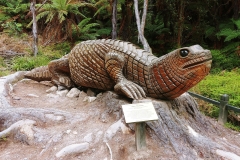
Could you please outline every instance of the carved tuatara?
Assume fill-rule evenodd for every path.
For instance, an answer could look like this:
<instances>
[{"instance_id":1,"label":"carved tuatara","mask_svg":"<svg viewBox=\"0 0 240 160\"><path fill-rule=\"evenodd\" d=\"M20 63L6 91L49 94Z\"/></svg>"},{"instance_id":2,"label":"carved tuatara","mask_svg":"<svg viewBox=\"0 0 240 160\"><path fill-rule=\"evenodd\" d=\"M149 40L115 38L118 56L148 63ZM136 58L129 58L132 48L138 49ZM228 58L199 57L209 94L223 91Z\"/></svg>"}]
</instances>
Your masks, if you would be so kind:
<instances>
[{"instance_id":1,"label":"carved tuatara","mask_svg":"<svg viewBox=\"0 0 240 160\"><path fill-rule=\"evenodd\" d=\"M74 47L69 54L59 59L51 61L48 65L34 69L26 74L25 77L38 81L51 80L55 85L62 86L69 88L75 85L94 88L104 90L115 90L118 94L123 94L132 99L139 99L147 96L155 98L166 99L173 99L181 95L202 80L209 72L211 67L212 57L209 50L205 50L199 45L195 45L188 47L177 49L159 58L144 50L139 48L131 43L118 40L104 39L100 40L92 40L81 42Z\"/></svg>"}]
</instances>

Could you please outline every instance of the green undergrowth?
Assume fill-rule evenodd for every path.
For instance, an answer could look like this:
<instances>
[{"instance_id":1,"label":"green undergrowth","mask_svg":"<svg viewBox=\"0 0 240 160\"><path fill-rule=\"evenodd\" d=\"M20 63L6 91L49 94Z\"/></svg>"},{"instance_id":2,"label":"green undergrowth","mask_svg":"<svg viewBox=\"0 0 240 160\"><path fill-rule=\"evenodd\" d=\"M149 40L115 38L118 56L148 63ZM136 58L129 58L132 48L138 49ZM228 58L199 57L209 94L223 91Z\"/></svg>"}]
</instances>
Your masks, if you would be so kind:
<instances>
[{"instance_id":1,"label":"green undergrowth","mask_svg":"<svg viewBox=\"0 0 240 160\"><path fill-rule=\"evenodd\" d=\"M15 71L26 70L30 70L36 67L47 65L50 60L47 56L39 55L35 57L29 56L25 56L17 57L13 58L12 63L12 64L11 68Z\"/></svg>"},{"instance_id":2,"label":"green undergrowth","mask_svg":"<svg viewBox=\"0 0 240 160\"><path fill-rule=\"evenodd\" d=\"M240 108L240 69L236 68L230 71L223 71L217 74L211 74L207 76L207 77L194 87L191 90L191 91L209 98L219 101L222 94L226 94L229 95L229 104L236 107ZM213 118L218 118L219 112L219 108L216 106L212 104L205 102L202 100L197 100L199 105L200 109L204 114ZM240 113L233 113L237 116L233 116L233 114L229 114L228 119L229 122L225 125L227 127L237 131L240 131L240 126L239 118L233 118L238 116Z\"/></svg>"},{"instance_id":3,"label":"green undergrowth","mask_svg":"<svg viewBox=\"0 0 240 160\"><path fill-rule=\"evenodd\" d=\"M233 130L240 132L240 126L237 126L231 123L232 122L227 122L224 126Z\"/></svg>"},{"instance_id":4,"label":"green undergrowth","mask_svg":"<svg viewBox=\"0 0 240 160\"><path fill-rule=\"evenodd\" d=\"M10 72L7 68L7 66L5 62L4 61L3 57L0 57L0 77L5 76L9 74L10 74Z\"/></svg>"},{"instance_id":5,"label":"green undergrowth","mask_svg":"<svg viewBox=\"0 0 240 160\"><path fill-rule=\"evenodd\" d=\"M212 57L213 57L211 73L216 74L217 74L223 71L224 70L231 71L231 70L240 66L240 57L236 54L233 53L229 54L224 54L219 50L211 50Z\"/></svg>"},{"instance_id":6,"label":"green undergrowth","mask_svg":"<svg viewBox=\"0 0 240 160\"><path fill-rule=\"evenodd\" d=\"M70 44L65 42L66 43L61 43L44 47L40 47L39 50L39 52L36 57L35 57L31 55L27 55L23 56L15 57L12 59L12 70L16 71L25 70L30 70L37 67L46 65L52 60L60 58L64 55L70 52L71 46L70 48Z\"/></svg>"},{"instance_id":7,"label":"green undergrowth","mask_svg":"<svg viewBox=\"0 0 240 160\"><path fill-rule=\"evenodd\" d=\"M236 68L231 71L223 71L217 74L211 74L209 75L197 85L191 89L194 92L210 98L219 101L220 97L222 94L226 94L229 95L229 104L240 108L240 69Z\"/></svg>"}]
</instances>

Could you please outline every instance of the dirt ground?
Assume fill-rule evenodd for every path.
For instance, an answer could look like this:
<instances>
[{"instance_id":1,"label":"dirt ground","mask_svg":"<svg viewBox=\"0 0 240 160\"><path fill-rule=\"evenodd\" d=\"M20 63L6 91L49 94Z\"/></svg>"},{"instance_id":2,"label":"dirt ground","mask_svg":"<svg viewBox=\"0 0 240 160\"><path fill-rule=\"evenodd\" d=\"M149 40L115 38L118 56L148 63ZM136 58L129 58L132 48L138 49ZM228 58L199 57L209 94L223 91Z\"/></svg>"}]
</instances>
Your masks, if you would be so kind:
<instances>
[{"instance_id":1,"label":"dirt ground","mask_svg":"<svg viewBox=\"0 0 240 160\"><path fill-rule=\"evenodd\" d=\"M26 81L18 82L14 87L12 97L8 97L9 103L15 108L27 109L30 108L38 110L39 109L43 109L49 112L50 120L55 118L50 116L53 113L61 119L61 115L53 112L63 112L65 114L69 114L72 118L69 120L64 119L59 121L54 120L43 122L36 119L33 119L37 121L33 130L37 132L35 136L33 144L27 144L18 140L15 138L10 136L5 139L0 141L0 160L28 160L37 159L41 160L58 159L80 159L84 160L89 159L100 159L105 160L110 159L111 155L104 139L104 134L112 124L116 123L120 119L122 115L118 115L118 111L109 111L112 113L107 113L109 110L106 105L106 100L99 98L92 102L83 102L83 99L87 96L86 93L82 93L78 98L70 98L63 96L61 97L53 93L47 94L46 91L50 86L30 80L31 81ZM113 153L112 154L114 160L131 159L157 159L159 158L164 159L164 150L161 150L157 143L147 134L147 149L139 152L136 151L134 131L129 129L125 134L121 129L118 129L114 136L107 141ZM90 148L85 152L68 156L61 158L56 158L55 155L61 149L68 145L85 142L83 141L89 141ZM166 159L175 158L167 156ZM85 137L89 135L91 135L89 139Z\"/></svg>"},{"instance_id":2,"label":"dirt ground","mask_svg":"<svg viewBox=\"0 0 240 160\"><path fill-rule=\"evenodd\" d=\"M23 119L30 119L36 122L32 128L34 134L32 139L23 138L18 132L0 140L0 160L56 160L60 159L67 160L73 160L77 159L84 160L111 160L111 155L113 160L143 160L147 159L156 160L171 160L179 159L175 152L161 146L159 142L149 128L147 128L147 148L141 151L136 151L134 130L132 130L133 126L129 126L124 123L120 105L132 102L110 92L106 92L99 94L93 102L84 101L84 98L88 96L85 92L81 92L78 98L70 98L54 93L45 93L52 85L48 82L40 83L30 80L24 80L14 84L11 96L7 96L8 102L17 113L19 113L19 118L13 118L9 117L9 121L15 121ZM56 157L58 152L65 147L74 144L81 144L88 143L89 147L84 151L80 153L67 154L66 156ZM219 129L225 133L221 140L240 147L239 138L240 140L240 133L230 130L220 126ZM6 129L4 123L0 118L0 131ZM215 120L209 119L214 125L219 126ZM230 159L222 157L221 159Z\"/></svg>"}]
</instances>

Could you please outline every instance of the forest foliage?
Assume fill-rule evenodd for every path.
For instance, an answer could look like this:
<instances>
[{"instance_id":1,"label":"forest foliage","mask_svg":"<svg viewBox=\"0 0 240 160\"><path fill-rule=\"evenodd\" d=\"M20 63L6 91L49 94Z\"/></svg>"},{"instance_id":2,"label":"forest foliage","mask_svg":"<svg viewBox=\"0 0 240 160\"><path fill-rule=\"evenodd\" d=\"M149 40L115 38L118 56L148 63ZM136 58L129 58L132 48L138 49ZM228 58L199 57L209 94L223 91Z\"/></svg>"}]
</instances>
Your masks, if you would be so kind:
<instances>
[{"instance_id":1,"label":"forest foliage","mask_svg":"<svg viewBox=\"0 0 240 160\"><path fill-rule=\"evenodd\" d=\"M211 50L213 57L213 63L211 73L208 77L196 86L193 90L208 97L218 99L219 95L226 93L230 95L230 103L239 107L240 103L239 77L240 73L238 68L240 63L240 0L177 0L148 0L148 6L144 34L155 55L160 56L165 54L176 48L198 44L206 48ZM40 46L39 52L37 57L27 56L13 59L12 69L17 70L29 70L35 67L46 64L51 60L60 57L69 52L72 46L80 41L91 39L111 38L112 26L112 13L114 0L87 0L83 1L75 0L36 0L36 5L38 33L42 40ZM30 10L30 3L34 1L24 0L0 0L0 33L6 33L10 36L14 36L21 37L25 35L32 35L32 14ZM136 22L136 18L134 14L134 0L118 0L117 9L117 38L125 41L129 41L140 46ZM142 16L144 0L138 0L140 13ZM208 114L217 114L216 106L213 110L208 106ZM3 59L0 57L0 69L4 66Z\"/></svg>"},{"instance_id":2,"label":"forest foliage","mask_svg":"<svg viewBox=\"0 0 240 160\"><path fill-rule=\"evenodd\" d=\"M186 46L195 44L199 44L208 49L218 49L227 54L231 54L235 52L239 55L240 27L240 21L239 17L240 7L240 2L237 0L227 1L229 0L198 0L194 1L186 0L150 0L149 3L145 31L145 35L154 53L159 56L167 53L174 48ZM43 38L46 43L55 42L69 41L73 43L79 41L88 39L105 38L111 38L111 18L113 0L91 0L87 1L69 0L47 0L46 3L42 4L45 0L36 0L38 32ZM15 35L23 32L31 34L31 28L32 16L30 10L30 1L26 0L0 0L0 31ZM138 43L138 36L133 6L133 0L119 0L117 7L117 25L118 39L130 41L134 43ZM141 14L143 4L143 0L139 0L139 9Z\"/></svg>"}]
</instances>

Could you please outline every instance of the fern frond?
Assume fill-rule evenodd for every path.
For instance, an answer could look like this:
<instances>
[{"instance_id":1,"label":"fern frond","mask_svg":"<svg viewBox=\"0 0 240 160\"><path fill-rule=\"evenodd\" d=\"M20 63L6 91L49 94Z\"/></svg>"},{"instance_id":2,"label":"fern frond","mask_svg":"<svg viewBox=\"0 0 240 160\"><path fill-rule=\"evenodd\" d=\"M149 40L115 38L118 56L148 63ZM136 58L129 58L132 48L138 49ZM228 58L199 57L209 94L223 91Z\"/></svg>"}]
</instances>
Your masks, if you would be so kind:
<instances>
[{"instance_id":1,"label":"fern frond","mask_svg":"<svg viewBox=\"0 0 240 160\"><path fill-rule=\"evenodd\" d=\"M63 23L61 22L65 21L66 17L64 16L67 16L67 12L66 11L62 11L58 13L58 18L60 23Z\"/></svg>"},{"instance_id":2,"label":"fern frond","mask_svg":"<svg viewBox=\"0 0 240 160\"><path fill-rule=\"evenodd\" d=\"M233 22L228 20L229 21L222 21L222 22L219 26L220 31L226 29L234 29L234 23Z\"/></svg>"},{"instance_id":3,"label":"fern frond","mask_svg":"<svg viewBox=\"0 0 240 160\"><path fill-rule=\"evenodd\" d=\"M102 28L97 30L97 34L102 35L110 35L111 33L111 28Z\"/></svg>"},{"instance_id":4,"label":"fern frond","mask_svg":"<svg viewBox=\"0 0 240 160\"><path fill-rule=\"evenodd\" d=\"M224 29L220 31L220 32L216 34L219 38L219 36L224 36L225 38L224 42L225 40L225 42L230 41L238 37L240 37L240 32L238 30L234 30L227 28L228 29Z\"/></svg>"},{"instance_id":5,"label":"fern frond","mask_svg":"<svg viewBox=\"0 0 240 160\"><path fill-rule=\"evenodd\" d=\"M52 5L50 4L44 4L40 10L39 12L42 12L48 10L48 11L53 9ZM40 6L39 5L39 7L40 7Z\"/></svg>"},{"instance_id":6,"label":"fern frond","mask_svg":"<svg viewBox=\"0 0 240 160\"><path fill-rule=\"evenodd\" d=\"M240 32L238 31L233 31L232 34L229 35L225 38L224 42L227 42L239 37L240 37Z\"/></svg>"},{"instance_id":7,"label":"fern frond","mask_svg":"<svg viewBox=\"0 0 240 160\"><path fill-rule=\"evenodd\" d=\"M82 3L77 3L76 6L79 7L85 7L97 9L95 5L91 3L88 3L84 2Z\"/></svg>"},{"instance_id":8,"label":"fern frond","mask_svg":"<svg viewBox=\"0 0 240 160\"><path fill-rule=\"evenodd\" d=\"M67 10L67 0L52 0L52 5L53 7L58 9L59 10Z\"/></svg>"},{"instance_id":9,"label":"fern frond","mask_svg":"<svg viewBox=\"0 0 240 160\"><path fill-rule=\"evenodd\" d=\"M40 18L41 19L49 14L49 11L46 11L39 13L36 17L37 22ZM33 22L33 20L31 20L31 22L25 27L30 28Z\"/></svg>"},{"instance_id":10,"label":"fern frond","mask_svg":"<svg viewBox=\"0 0 240 160\"><path fill-rule=\"evenodd\" d=\"M99 35L95 33L96 34L85 34L79 37L81 40L87 40L92 39L90 40L96 39L97 39L97 38Z\"/></svg>"},{"instance_id":11,"label":"fern frond","mask_svg":"<svg viewBox=\"0 0 240 160\"><path fill-rule=\"evenodd\" d=\"M94 15L94 17L98 14L103 10L107 8L108 6L108 4L104 4L106 5L103 5L98 9ZM97 5L96 4L96 6L97 6Z\"/></svg>"},{"instance_id":12,"label":"fern frond","mask_svg":"<svg viewBox=\"0 0 240 160\"><path fill-rule=\"evenodd\" d=\"M100 0L94 4L96 5L94 6L103 6L103 5L108 3L108 0Z\"/></svg>"},{"instance_id":13,"label":"fern frond","mask_svg":"<svg viewBox=\"0 0 240 160\"><path fill-rule=\"evenodd\" d=\"M0 23L1 23L10 18L7 14L3 13L0 12Z\"/></svg>"},{"instance_id":14,"label":"fern frond","mask_svg":"<svg viewBox=\"0 0 240 160\"><path fill-rule=\"evenodd\" d=\"M48 16L46 15L51 14L50 11L46 11L39 13L36 17L37 20L42 19L42 18Z\"/></svg>"},{"instance_id":15,"label":"fern frond","mask_svg":"<svg viewBox=\"0 0 240 160\"><path fill-rule=\"evenodd\" d=\"M225 47L221 50L223 53L232 53L236 51L238 46L240 46L240 42L231 42L230 44Z\"/></svg>"},{"instance_id":16,"label":"fern frond","mask_svg":"<svg viewBox=\"0 0 240 160\"><path fill-rule=\"evenodd\" d=\"M93 27L98 26L100 25L96 23L90 23L92 24L87 24L84 28L83 27L81 32L89 32Z\"/></svg>"},{"instance_id":17,"label":"fern frond","mask_svg":"<svg viewBox=\"0 0 240 160\"><path fill-rule=\"evenodd\" d=\"M54 14L50 12L50 14L48 14L46 19L45 23L51 22L55 14Z\"/></svg>"},{"instance_id":18,"label":"fern frond","mask_svg":"<svg viewBox=\"0 0 240 160\"><path fill-rule=\"evenodd\" d=\"M233 20L234 24L236 25L238 30L240 30L240 19L238 20Z\"/></svg>"},{"instance_id":19,"label":"fern frond","mask_svg":"<svg viewBox=\"0 0 240 160\"><path fill-rule=\"evenodd\" d=\"M78 25L79 28L81 29L92 19L90 18L86 18L82 20Z\"/></svg>"}]
</instances>

